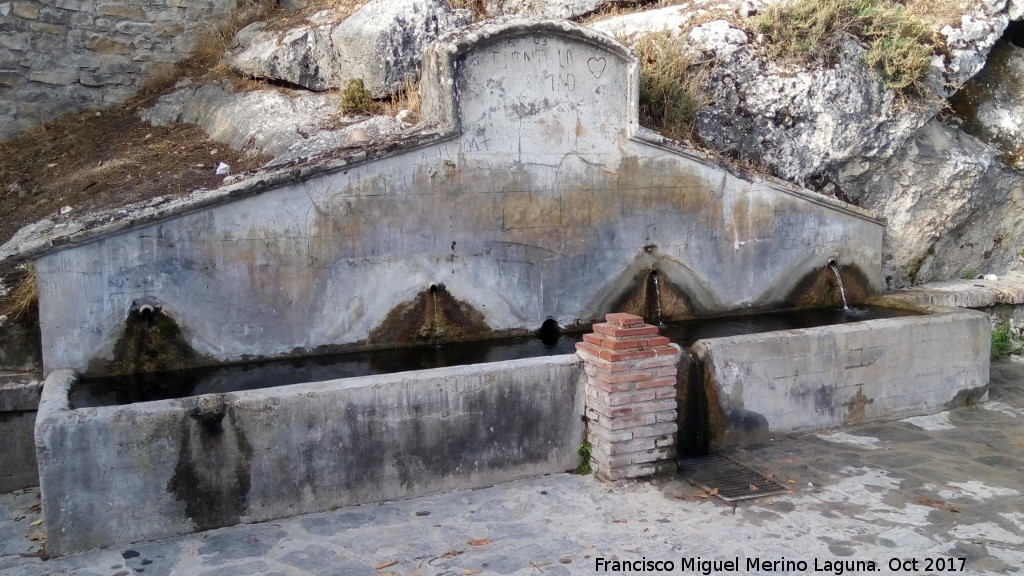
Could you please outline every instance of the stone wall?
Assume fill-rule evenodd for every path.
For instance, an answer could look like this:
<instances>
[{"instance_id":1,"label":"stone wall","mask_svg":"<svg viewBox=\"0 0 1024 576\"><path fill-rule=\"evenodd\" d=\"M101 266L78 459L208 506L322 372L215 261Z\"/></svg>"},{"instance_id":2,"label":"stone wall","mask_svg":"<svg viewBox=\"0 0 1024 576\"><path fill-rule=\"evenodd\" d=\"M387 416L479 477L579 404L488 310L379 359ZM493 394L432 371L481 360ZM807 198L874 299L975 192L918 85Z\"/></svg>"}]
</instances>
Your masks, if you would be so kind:
<instances>
[{"instance_id":1,"label":"stone wall","mask_svg":"<svg viewBox=\"0 0 1024 576\"><path fill-rule=\"evenodd\" d=\"M190 51L196 39L227 20L240 0L6 0L0 3L0 140L67 112L117 104L129 98L153 76L159 74Z\"/></svg>"}]
</instances>

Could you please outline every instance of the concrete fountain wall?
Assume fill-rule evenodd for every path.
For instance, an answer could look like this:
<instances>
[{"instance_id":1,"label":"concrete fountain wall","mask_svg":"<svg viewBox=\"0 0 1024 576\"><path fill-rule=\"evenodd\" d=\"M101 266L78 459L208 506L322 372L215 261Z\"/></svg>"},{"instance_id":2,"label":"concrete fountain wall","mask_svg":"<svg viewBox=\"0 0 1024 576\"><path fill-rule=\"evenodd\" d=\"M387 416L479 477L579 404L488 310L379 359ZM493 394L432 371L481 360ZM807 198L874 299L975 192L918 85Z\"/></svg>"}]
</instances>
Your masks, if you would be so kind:
<instances>
[{"instance_id":1,"label":"concrete fountain wall","mask_svg":"<svg viewBox=\"0 0 1024 576\"><path fill-rule=\"evenodd\" d=\"M425 115L434 120L435 130L370 153L263 175L226 187L148 219L121 221L69 235L36 251L44 369L88 370L91 362L111 357L130 310L144 302L157 305L180 326L189 345L211 361L282 355L339 346L378 343L391 313L412 302L430 286L440 286L488 331L532 330L551 317L564 326L597 319L631 294L646 271L657 269L664 284L683 296L676 318L792 304L793 292L834 258L868 291L879 290L883 224L869 212L774 181L731 173L705 158L637 127L637 60L629 50L606 36L564 22L494 21L461 31L434 46L427 55L422 88Z\"/></svg>"}]
</instances>

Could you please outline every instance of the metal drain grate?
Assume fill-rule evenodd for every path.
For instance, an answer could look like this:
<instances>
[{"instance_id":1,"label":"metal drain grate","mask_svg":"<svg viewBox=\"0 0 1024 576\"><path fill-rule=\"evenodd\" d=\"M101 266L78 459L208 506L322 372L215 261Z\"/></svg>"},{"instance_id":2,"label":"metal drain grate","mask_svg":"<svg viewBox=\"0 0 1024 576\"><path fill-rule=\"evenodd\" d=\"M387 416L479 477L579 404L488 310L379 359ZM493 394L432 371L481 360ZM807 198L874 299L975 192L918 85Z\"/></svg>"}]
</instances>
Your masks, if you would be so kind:
<instances>
[{"instance_id":1,"label":"metal drain grate","mask_svg":"<svg viewBox=\"0 0 1024 576\"><path fill-rule=\"evenodd\" d=\"M716 497L726 502L757 498L773 495L788 493L788 490L755 470L723 454L716 454L703 457L678 460L677 464L679 473L707 491L713 492Z\"/></svg>"}]
</instances>

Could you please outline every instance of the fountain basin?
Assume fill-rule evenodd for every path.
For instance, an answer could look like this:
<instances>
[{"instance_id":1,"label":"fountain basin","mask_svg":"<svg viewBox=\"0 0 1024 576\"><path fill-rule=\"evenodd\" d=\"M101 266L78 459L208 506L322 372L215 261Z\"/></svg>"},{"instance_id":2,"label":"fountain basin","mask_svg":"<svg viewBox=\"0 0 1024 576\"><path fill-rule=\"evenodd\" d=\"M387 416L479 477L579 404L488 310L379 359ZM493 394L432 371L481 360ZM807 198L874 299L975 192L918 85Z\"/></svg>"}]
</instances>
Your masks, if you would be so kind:
<instances>
[{"instance_id":1,"label":"fountain basin","mask_svg":"<svg viewBox=\"0 0 1024 576\"><path fill-rule=\"evenodd\" d=\"M161 538L240 523L256 522L350 505L413 497L443 491L481 487L521 477L565 471L578 465L577 449L583 438L582 364L576 354L362 377L117 406L71 409L67 398L77 376L65 369L47 377L35 427L49 554L60 555L108 545Z\"/></svg>"},{"instance_id":2,"label":"fountain basin","mask_svg":"<svg viewBox=\"0 0 1024 576\"><path fill-rule=\"evenodd\" d=\"M699 340L691 347L691 360L681 367L680 406L680 451L696 453L768 438L773 434L834 427L880 419L891 419L937 412L954 405L987 400L991 324L986 314L968 309L920 306L921 315ZM875 304L897 304L880 297Z\"/></svg>"},{"instance_id":3,"label":"fountain basin","mask_svg":"<svg viewBox=\"0 0 1024 576\"><path fill-rule=\"evenodd\" d=\"M520 477L566 471L578 465L577 449L584 437L585 366L577 355L570 354L331 380L121 405L73 408L69 399L78 377L72 370L57 370L47 378L38 412L36 439L44 513L49 529L47 549L53 555L325 510L339 506L406 498L449 490L479 487ZM984 400L987 391L990 325L985 313L960 309L917 306L913 311L927 314L697 340L680 366L678 447L682 453L733 445L779 433L936 412L951 404Z\"/></svg>"}]
</instances>

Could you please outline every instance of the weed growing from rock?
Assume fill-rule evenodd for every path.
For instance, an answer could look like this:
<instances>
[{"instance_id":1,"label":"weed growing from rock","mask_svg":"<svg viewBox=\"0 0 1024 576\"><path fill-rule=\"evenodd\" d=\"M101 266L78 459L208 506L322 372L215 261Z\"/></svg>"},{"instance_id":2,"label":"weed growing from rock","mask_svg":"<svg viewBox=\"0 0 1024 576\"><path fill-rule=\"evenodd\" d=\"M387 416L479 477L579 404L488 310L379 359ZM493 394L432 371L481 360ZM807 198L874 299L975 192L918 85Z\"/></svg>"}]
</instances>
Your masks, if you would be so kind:
<instances>
[{"instance_id":1,"label":"weed growing from rock","mask_svg":"<svg viewBox=\"0 0 1024 576\"><path fill-rule=\"evenodd\" d=\"M588 475L592 473L591 459L592 451L592 445L588 442L584 441L580 446L578 450L578 455L580 459L577 467L573 472L580 475Z\"/></svg>"},{"instance_id":2,"label":"weed growing from rock","mask_svg":"<svg viewBox=\"0 0 1024 576\"><path fill-rule=\"evenodd\" d=\"M375 112L377 107L370 91L365 88L362 78L354 78L349 80L342 92L341 109L344 114L371 114Z\"/></svg>"},{"instance_id":3,"label":"weed growing from rock","mask_svg":"<svg viewBox=\"0 0 1024 576\"><path fill-rule=\"evenodd\" d=\"M991 334L991 347L990 356L992 361L999 361L1007 359L1012 351L1013 347L1011 332L1009 324L1002 324L993 328Z\"/></svg>"},{"instance_id":4,"label":"weed growing from rock","mask_svg":"<svg viewBox=\"0 0 1024 576\"><path fill-rule=\"evenodd\" d=\"M674 139L682 139L691 137L693 125L699 111L708 101L702 90L710 75L710 68L697 64L686 48L684 40L665 33L647 35L634 47L640 58L641 66L639 84L640 123Z\"/></svg>"},{"instance_id":5,"label":"weed growing from rock","mask_svg":"<svg viewBox=\"0 0 1024 576\"><path fill-rule=\"evenodd\" d=\"M753 20L754 30L767 38L770 56L794 58L803 61L817 61L828 64L837 58L842 36L855 37L866 45L865 61L881 75L885 86L901 94L920 92L921 84L928 70L933 53L938 49L934 37L922 21L908 14L903 5L889 0L785 0L767 7Z\"/></svg>"}]
</instances>

